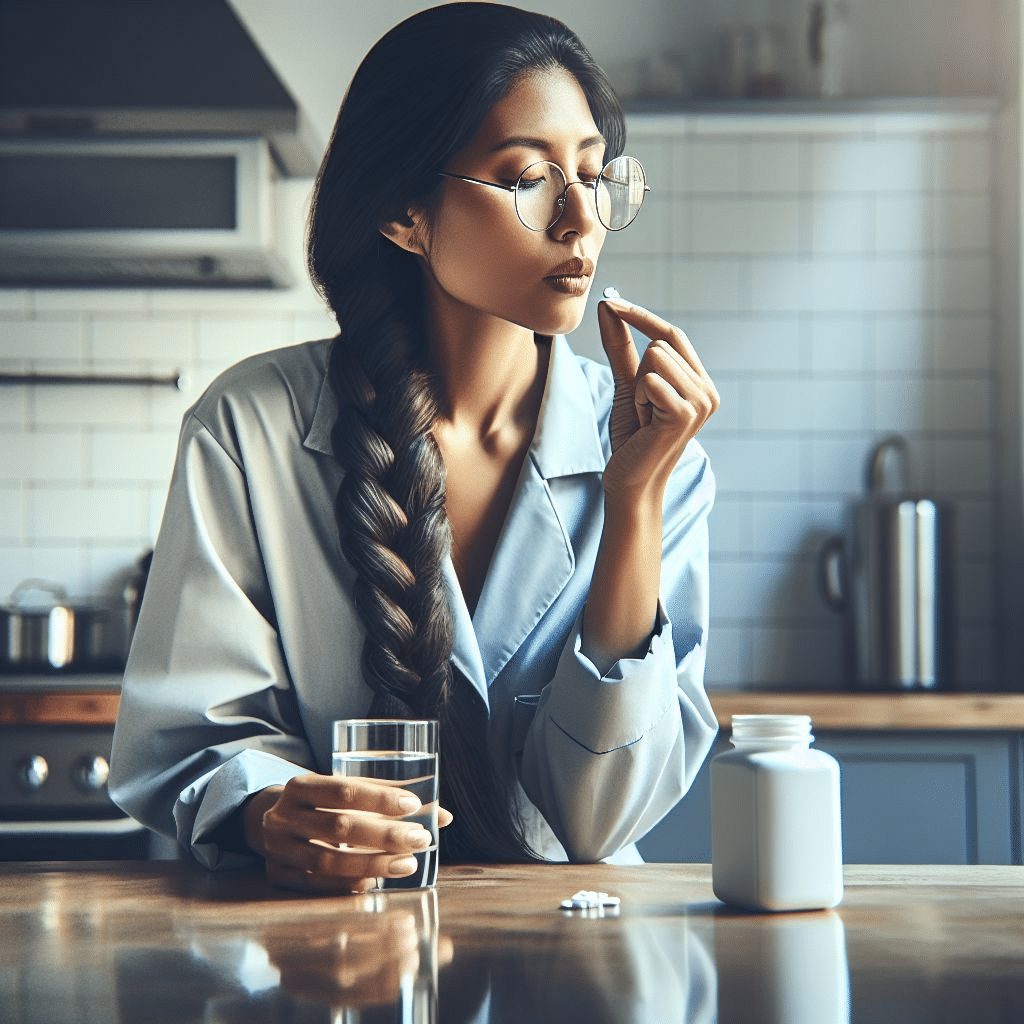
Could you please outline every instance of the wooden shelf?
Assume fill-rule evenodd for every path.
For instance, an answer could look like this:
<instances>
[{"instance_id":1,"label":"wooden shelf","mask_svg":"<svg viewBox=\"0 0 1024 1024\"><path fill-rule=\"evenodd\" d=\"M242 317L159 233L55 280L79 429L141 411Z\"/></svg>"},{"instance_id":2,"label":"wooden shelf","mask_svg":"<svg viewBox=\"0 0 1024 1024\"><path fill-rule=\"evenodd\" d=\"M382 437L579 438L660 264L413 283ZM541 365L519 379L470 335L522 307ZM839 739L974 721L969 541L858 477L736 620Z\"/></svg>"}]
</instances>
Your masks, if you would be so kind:
<instances>
[{"instance_id":1,"label":"wooden shelf","mask_svg":"<svg viewBox=\"0 0 1024 1024\"><path fill-rule=\"evenodd\" d=\"M729 728L732 714L808 714L816 731L1024 731L1024 693L929 693L771 692L711 690L709 694L720 725Z\"/></svg>"}]
</instances>

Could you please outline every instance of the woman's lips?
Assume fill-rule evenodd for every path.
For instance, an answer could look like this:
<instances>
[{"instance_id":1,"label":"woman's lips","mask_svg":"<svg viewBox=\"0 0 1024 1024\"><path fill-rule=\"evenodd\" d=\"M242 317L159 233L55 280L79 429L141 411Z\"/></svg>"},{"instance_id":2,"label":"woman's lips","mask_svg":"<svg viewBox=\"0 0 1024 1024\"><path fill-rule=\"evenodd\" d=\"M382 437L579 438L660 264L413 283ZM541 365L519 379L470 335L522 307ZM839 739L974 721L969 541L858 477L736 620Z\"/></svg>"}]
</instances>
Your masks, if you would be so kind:
<instances>
[{"instance_id":1,"label":"woman's lips","mask_svg":"<svg viewBox=\"0 0 1024 1024\"><path fill-rule=\"evenodd\" d=\"M580 296L586 293L595 268L593 261L584 257L573 257L554 268L543 280L556 291L573 296Z\"/></svg>"}]
</instances>

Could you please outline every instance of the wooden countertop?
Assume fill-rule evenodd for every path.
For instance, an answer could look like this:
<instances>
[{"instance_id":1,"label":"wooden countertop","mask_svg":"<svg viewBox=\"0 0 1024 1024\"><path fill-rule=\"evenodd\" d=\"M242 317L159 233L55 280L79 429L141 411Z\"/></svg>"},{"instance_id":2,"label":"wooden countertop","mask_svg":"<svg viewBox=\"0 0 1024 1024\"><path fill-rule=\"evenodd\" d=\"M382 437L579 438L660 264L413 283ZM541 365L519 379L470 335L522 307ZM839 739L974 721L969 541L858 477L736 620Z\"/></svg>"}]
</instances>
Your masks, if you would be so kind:
<instances>
[{"instance_id":1,"label":"wooden countertop","mask_svg":"<svg viewBox=\"0 0 1024 1024\"><path fill-rule=\"evenodd\" d=\"M972 693L944 692L868 693L829 691L799 692L767 692L732 690L711 690L710 695L720 726L729 727L732 714L810 714L815 731L922 731L937 730L960 731L1024 731L1024 693Z\"/></svg>"},{"instance_id":2,"label":"wooden countertop","mask_svg":"<svg viewBox=\"0 0 1024 1024\"><path fill-rule=\"evenodd\" d=\"M735 690L710 690L710 697L720 726L728 728L733 714L810 714L816 731L1024 731L1024 693L959 693L955 692L867 693L843 691L772 692ZM0 691L0 725L39 724L69 724L114 725L120 695L115 685L105 689L95 685L54 690L37 684L21 689L10 680Z\"/></svg>"},{"instance_id":3,"label":"wooden countertop","mask_svg":"<svg viewBox=\"0 0 1024 1024\"><path fill-rule=\"evenodd\" d=\"M844 903L834 911L773 915L732 912L713 898L708 865L444 866L436 892L311 898L274 890L257 870L216 874L175 862L80 862L59 864L0 864L0 931L4 947L0 1000L8 1024L28 1024L46 1016L86 1024L144 1020L149 1024L209 1020L310 1021L372 1019L352 1012L378 1003L373 1020L583 1022L751 1022L839 1024L862 1020L1020 1022L1024 1003L1024 867L848 867ZM602 890L622 897L617 916L561 911L558 902L580 888ZM490 1017L476 1013L489 999Z\"/></svg>"}]
</instances>

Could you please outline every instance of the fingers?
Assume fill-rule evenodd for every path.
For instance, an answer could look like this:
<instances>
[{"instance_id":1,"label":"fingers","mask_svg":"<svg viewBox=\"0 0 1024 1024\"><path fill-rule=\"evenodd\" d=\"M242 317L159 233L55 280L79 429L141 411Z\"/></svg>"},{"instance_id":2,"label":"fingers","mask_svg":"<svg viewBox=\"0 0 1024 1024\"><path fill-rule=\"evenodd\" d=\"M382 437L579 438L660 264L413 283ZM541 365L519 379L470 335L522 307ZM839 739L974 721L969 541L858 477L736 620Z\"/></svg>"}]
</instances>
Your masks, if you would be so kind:
<instances>
[{"instance_id":1,"label":"fingers","mask_svg":"<svg viewBox=\"0 0 1024 1024\"><path fill-rule=\"evenodd\" d=\"M373 887L378 877L403 877L417 871L415 855L433 843L431 832L420 823L401 819L413 809L424 809L417 798L396 788L365 780L306 775L291 780L264 814L262 822L262 845L268 876L276 883L289 888L321 892L361 892Z\"/></svg>"},{"instance_id":2,"label":"fingers","mask_svg":"<svg viewBox=\"0 0 1024 1024\"><path fill-rule=\"evenodd\" d=\"M627 383L631 386L636 377L640 359L630 331L625 320L620 314L620 305L629 305L621 300L606 300L598 303L598 318L602 344L606 353L616 384Z\"/></svg>"},{"instance_id":3,"label":"fingers","mask_svg":"<svg viewBox=\"0 0 1024 1024\"><path fill-rule=\"evenodd\" d=\"M710 378L702 375L674 347L659 339L652 341L644 355L638 374L636 390L638 404L649 403L651 407L651 419L663 421L670 419L683 420L699 429L718 408L720 401L716 388Z\"/></svg>"},{"instance_id":4,"label":"fingers","mask_svg":"<svg viewBox=\"0 0 1024 1024\"><path fill-rule=\"evenodd\" d=\"M684 332L674 325L649 310L622 299L606 299L600 304L613 312L616 318L638 329L649 338L665 340L671 344L702 377L709 377L695 350Z\"/></svg>"},{"instance_id":5,"label":"fingers","mask_svg":"<svg viewBox=\"0 0 1024 1024\"><path fill-rule=\"evenodd\" d=\"M678 418L695 421L699 428L719 407L720 399L715 385L686 334L674 325L646 309L621 299L609 299L600 305L621 322L624 330L628 331L627 323L640 330L652 340L636 368L637 386L636 400L638 407L652 405L651 417ZM645 381L646 377L653 374L670 387L665 389L657 380Z\"/></svg>"}]
</instances>

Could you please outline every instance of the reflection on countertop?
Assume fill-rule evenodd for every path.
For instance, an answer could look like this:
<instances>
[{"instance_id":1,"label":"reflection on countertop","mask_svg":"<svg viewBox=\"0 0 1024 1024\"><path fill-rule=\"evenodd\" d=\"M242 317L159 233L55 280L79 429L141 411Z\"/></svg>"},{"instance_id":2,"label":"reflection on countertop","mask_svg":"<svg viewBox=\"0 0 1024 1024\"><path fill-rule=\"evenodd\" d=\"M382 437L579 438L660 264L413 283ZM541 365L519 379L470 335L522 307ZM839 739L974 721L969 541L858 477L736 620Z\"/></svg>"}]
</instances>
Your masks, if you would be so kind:
<instances>
[{"instance_id":1,"label":"reflection on countertop","mask_svg":"<svg viewBox=\"0 0 1024 1024\"><path fill-rule=\"evenodd\" d=\"M443 867L438 890L336 898L306 898L274 890L257 871L211 875L182 863L110 863L0 866L0 934L5 962L0 974L0 1017L11 1024L115 1024L131 1022L395 1022L508 1024L638 1024L642 1022L823 1024L882 1019L1018 1021L1024 1008L1024 900L1020 868L847 868L847 900L835 911L766 915L729 910L713 898L707 865ZM618 893L623 901L617 911L563 911L559 901L581 887Z\"/></svg>"}]
</instances>

